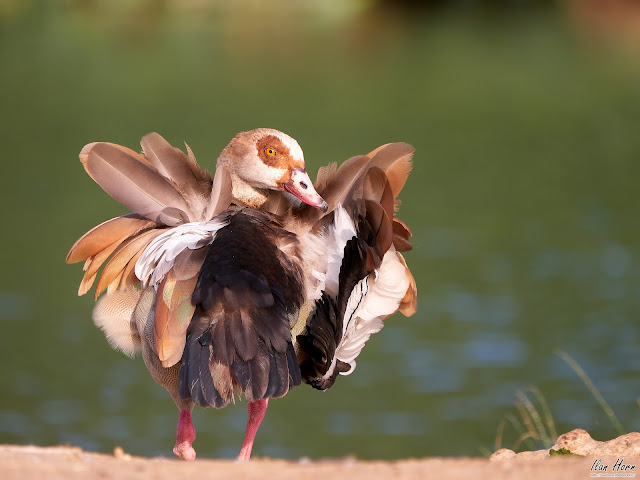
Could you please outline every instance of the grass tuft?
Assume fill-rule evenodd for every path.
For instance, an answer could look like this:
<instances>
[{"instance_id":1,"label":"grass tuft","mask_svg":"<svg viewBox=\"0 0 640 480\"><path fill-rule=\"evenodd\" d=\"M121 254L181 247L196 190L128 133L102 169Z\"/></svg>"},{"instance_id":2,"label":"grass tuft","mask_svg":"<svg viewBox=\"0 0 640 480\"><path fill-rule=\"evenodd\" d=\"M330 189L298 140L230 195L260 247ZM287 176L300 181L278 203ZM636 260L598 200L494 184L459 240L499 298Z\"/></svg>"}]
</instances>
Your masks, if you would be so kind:
<instances>
[{"instance_id":1,"label":"grass tuft","mask_svg":"<svg viewBox=\"0 0 640 480\"><path fill-rule=\"evenodd\" d=\"M532 450L543 448L549 448L554 444L557 437L557 433L554 420L547 402L541 391L535 387L527 387L516 392L516 401L515 406L519 416L509 413L503 418L498 427L494 446L497 451L502 445L504 430L507 424L511 425L518 435L512 449L516 450L522 447Z\"/></svg>"},{"instance_id":2,"label":"grass tuft","mask_svg":"<svg viewBox=\"0 0 640 480\"><path fill-rule=\"evenodd\" d=\"M554 420L548 403L540 390L535 387L527 387L516 392L516 400L515 404L517 415L510 413L505 415L498 425L494 446L494 452L501 448L506 426L510 425L517 434L517 438L511 449L516 450L521 448L526 450L547 449L554 445L558 435ZM610 406L580 365L566 351L556 349L555 354L568 364L582 381L594 397L619 435L626 434L625 430ZM640 398L638 402L640 407Z\"/></svg>"}]
</instances>

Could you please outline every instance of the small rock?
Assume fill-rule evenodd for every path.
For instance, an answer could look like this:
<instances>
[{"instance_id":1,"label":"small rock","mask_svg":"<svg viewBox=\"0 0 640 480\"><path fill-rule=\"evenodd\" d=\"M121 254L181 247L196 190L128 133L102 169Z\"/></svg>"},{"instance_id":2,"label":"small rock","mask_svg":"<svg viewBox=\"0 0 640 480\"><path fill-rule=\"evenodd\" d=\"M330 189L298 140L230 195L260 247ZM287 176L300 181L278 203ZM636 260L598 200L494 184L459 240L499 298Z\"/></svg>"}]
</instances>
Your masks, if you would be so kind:
<instances>
[{"instance_id":1,"label":"small rock","mask_svg":"<svg viewBox=\"0 0 640 480\"><path fill-rule=\"evenodd\" d=\"M543 450L531 451L527 451L517 454L518 459L525 460L538 460L543 459L550 456L549 451L550 450L544 449Z\"/></svg>"},{"instance_id":2,"label":"small rock","mask_svg":"<svg viewBox=\"0 0 640 480\"><path fill-rule=\"evenodd\" d=\"M357 457L354 455L349 455L345 457L342 460L343 465L348 466L352 466L357 464Z\"/></svg>"},{"instance_id":3,"label":"small rock","mask_svg":"<svg viewBox=\"0 0 640 480\"><path fill-rule=\"evenodd\" d=\"M131 455L124 452L123 448L120 446L116 446L113 453L115 458L122 460L131 460Z\"/></svg>"},{"instance_id":4,"label":"small rock","mask_svg":"<svg viewBox=\"0 0 640 480\"><path fill-rule=\"evenodd\" d=\"M516 456L516 453L512 450L505 448L501 448L492 454L489 458L490 461L501 461L508 460Z\"/></svg>"}]
</instances>

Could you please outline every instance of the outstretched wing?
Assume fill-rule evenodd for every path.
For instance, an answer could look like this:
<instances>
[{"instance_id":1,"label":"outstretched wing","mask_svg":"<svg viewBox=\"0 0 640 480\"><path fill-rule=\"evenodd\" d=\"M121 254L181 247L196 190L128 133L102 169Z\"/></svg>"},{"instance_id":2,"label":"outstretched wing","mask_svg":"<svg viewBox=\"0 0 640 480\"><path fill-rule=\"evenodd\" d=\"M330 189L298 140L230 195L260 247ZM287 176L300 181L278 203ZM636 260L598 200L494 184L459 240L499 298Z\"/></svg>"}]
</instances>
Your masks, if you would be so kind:
<instances>
[{"instance_id":1,"label":"outstretched wing","mask_svg":"<svg viewBox=\"0 0 640 480\"><path fill-rule=\"evenodd\" d=\"M316 388L324 390L333 384L338 374L350 374L356 366L355 360L371 335L382 328L384 319L398 310L409 317L416 310L416 287L415 282L400 253L411 248L409 228L393 215L399 203L396 198L402 188L411 169L410 158L414 148L406 144L387 144L366 155L350 158L338 168L330 166L319 172L316 188L329 205L330 212L316 221L324 227L320 231L326 247L324 271L314 273L320 280L316 298L308 299L313 305L302 332L297 337L297 351L303 380ZM304 212L308 215L318 215L314 212Z\"/></svg>"},{"instance_id":2,"label":"outstretched wing","mask_svg":"<svg viewBox=\"0 0 640 480\"><path fill-rule=\"evenodd\" d=\"M86 171L107 193L134 212L105 222L86 233L72 247L67 257L68 264L84 261L84 275L78 294L84 295L98 278L95 294L96 299L105 289L109 293L142 283L143 288L152 285L157 291L154 314L154 333L151 346L164 366L168 367L179 361L184 347L187 327L195 309L190 300L206 253L206 246L212 243L216 232L226 224L226 217L220 215L231 203L230 176L224 167L219 167L213 180L208 172L198 165L191 151L187 146L188 155L171 145L156 132L142 138L143 155L116 144L102 142L89 144L81 150L80 159ZM107 332L108 326L99 312L122 310L120 295L104 297L94 315L94 320ZM136 304L128 301L126 310L134 309ZM105 264L99 279L98 271Z\"/></svg>"},{"instance_id":3,"label":"outstretched wing","mask_svg":"<svg viewBox=\"0 0 640 480\"><path fill-rule=\"evenodd\" d=\"M178 149L173 147L156 132L144 137L141 142L144 155L122 146L104 142L91 143L85 146L80 153L80 159L87 173L111 196L130 209L133 213L112 219L94 228L81 237L72 247L67 257L67 263L85 262L84 268L85 274L79 289L79 295L85 294L95 282L99 268L110 258L99 279L95 294L96 299L106 288L110 291L130 285L137 285L139 280L134 274L135 265L143 250L153 241L174 227L193 222L206 222L225 210L231 202L230 178L225 168L219 167L213 180L208 172L199 166L190 150L188 156Z\"/></svg>"}]
</instances>

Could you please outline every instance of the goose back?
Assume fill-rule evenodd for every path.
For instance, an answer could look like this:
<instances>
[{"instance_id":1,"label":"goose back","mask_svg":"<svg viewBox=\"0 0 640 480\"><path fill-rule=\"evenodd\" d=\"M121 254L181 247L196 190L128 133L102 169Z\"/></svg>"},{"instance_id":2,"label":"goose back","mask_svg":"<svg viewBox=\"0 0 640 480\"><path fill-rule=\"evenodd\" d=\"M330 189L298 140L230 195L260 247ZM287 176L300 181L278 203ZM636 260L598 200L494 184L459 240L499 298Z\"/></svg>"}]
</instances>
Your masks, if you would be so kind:
<instances>
[{"instance_id":1,"label":"goose back","mask_svg":"<svg viewBox=\"0 0 640 480\"><path fill-rule=\"evenodd\" d=\"M180 374L180 393L183 398L192 398L198 405L222 407L231 402L236 394L244 394L249 401L282 396L302 381L290 330L290 318L296 317L303 300L302 270L294 259L287 257L278 247L278 243L294 241L293 234L285 230L267 214L248 208L238 208L230 217L228 225L219 231L214 242L209 247L191 298L195 311L187 332Z\"/></svg>"}]
</instances>

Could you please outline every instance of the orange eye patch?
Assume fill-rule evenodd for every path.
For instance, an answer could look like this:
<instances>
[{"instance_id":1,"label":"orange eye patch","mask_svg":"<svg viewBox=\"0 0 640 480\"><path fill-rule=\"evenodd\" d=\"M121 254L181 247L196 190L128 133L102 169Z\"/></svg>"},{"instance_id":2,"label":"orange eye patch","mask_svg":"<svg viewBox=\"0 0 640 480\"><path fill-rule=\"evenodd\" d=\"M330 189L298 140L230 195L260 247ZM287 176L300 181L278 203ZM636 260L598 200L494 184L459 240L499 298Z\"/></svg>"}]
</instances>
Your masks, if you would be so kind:
<instances>
[{"instance_id":1,"label":"orange eye patch","mask_svg":"<svg viewBox=\"0 0 640 480\"><path fill-rule=\"evenodd\" d=\"M303 169L305 164L301 161L296 161L291 157L289 148L277 137L273 135L265 135L257 140L256 145L256 152L261 161L268 166L287 170L294 166L298 166Z\"/></svg>"}]
</instances>

